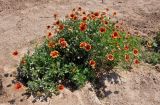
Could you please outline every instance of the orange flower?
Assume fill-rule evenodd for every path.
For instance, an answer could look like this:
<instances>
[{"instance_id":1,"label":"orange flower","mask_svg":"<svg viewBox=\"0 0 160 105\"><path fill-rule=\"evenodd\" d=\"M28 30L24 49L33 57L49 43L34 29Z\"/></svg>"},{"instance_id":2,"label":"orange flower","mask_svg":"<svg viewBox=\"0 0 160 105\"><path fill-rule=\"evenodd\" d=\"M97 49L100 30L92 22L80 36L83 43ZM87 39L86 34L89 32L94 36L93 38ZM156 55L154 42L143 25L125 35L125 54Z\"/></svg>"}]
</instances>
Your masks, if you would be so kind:
<instances>
[{"instance_id":1,"label":"orange flower","mask_svg":"<svg viewBox=\"0 0 160 105\"><path fill-rule=\"evenodd\" d=\"M104 27L102 27L99 29L100 33L105 33L106 32L106 28Z\"/></svg>"},{"instance_id":2,"label":"orange flower","mask_svg":"<svg viewBox=\"0 0 160 105\"><path fill-rule=\"evenodd\" d=\"M98 17L99 16L99 12L95 12L94 15L94 16Z\"/></svg>"},{"instance_id":3,"label":"orange flower","mask_svg":"<svg viewBox=\"0 0 160 105\"><path fill-rule=\"evenodd\" d=\"M136 57L137 56L139 52L138 49L133 49L133 53Z\"/></svg>"},{"instance_id":4,"label":"orange flower","mask_svg":"<svg viewBox=\"0 0 160 105\"><path fill-rule=\"evenodd\" d=\"M115 12L113 12L113 16L116 16L118 14Z\"/></svg>"},{"instance_id":5,"label":"orange flower","mask_svg":"<svg viewBox=\"0 0 160 105\"><path fill-rule=\"evenodd\" d=\"M53 51L51 51L50 56L53 58L57 58L59 56L59 52L55 50Z\"/></svg>"},{"instance_id":6,"label":"orange flower","mask_svg":"<svg viewBox=\"0 0 160 105\"><path fill-rule=\"evenodd\" d=\"M71 13L70 16L70 17L72 20L75 16L75 14Z\"/></svg>"},{"instance_id":7,"label":"orange flower","mask_svg":"<svg viewBox=\"0 0 160 105\"><path fill-rule=\"evenodd\" d=\"M73 20L77 20L79 18L75 15L73 18Z\"/></svg>"},{"instance_id":8,"label":"orange flower","mask_svg":"<svg viewBox=\"0 0 160 105\"><path fill-rule=\"evenodd\" d=\"M102 22L106 25L108 25L108 21L106 21Z\"/></svg>"},{"instance_id":9,"label":"orange flower","mask_svg":"<svg viewBox=\"0 0 160 105\"><path fill-rule=\"evenodd\" d=\"M109 54L108 53L107 58L109 61L113 61L114 60L114 56L111 54Z\"/></svg>"},{"instance_id":10,"label":"orange flower","mask_svg":"<svg viewBox=\"0 0 160 105\"><path fill-rule=\"evenodd\" d=\"M63 24L59 24L59 30L63 30L64 29L64 25Z\"/></svg>"},{"instance_id":11,"label":"orange flower","mask_svg":"<svg viewBox=\"0 0 160 105\"><path fill-rule=\"evenodd\" d=\"M13 56L18 56L18 54L19 54L17 50L13 52L12 53Z\"/></svg>"},{"instance_id":12,"label":"orange flower","mask_svg":"<svg viewBox=\"0 0 160 105\"><path fill-rule=\"evenodd\" d=\"M48 38L50 38L52 37L52 33L50 32L48 32L48 36L47 34Z\"/></svg>"},{"instance_id":13,"label":"orange flower","mask_svg":"<svg viewBox=\"0 0 160 105\"><path fill-rule=\"evenodd\" d=\"M60 25L60 21L58 20L53 24L56 25Z\"/></svg>"},{"instance_id":14,"label":"orange flower","mask_svg":"<svg viewBox=\"0 0 160 105\"><path fill-rule=\"evenodd\" d=\"M69 44L65 41L62 41L60 44L62 48L66 48L68 45Z\"/></svg>"},{"instance_id":15,"label":"orange flower","mask_svg":"<svg viewBox=\"0 0 160 105\"><path fill-rule=\"evenodd\" d=\"M66 41L65 40L64 38L60 38L58 41L58 42L60 45L62 41Z\"/></svg>"},{"instance_id":16,"label":"orange flower","mask_svg":"<svg viewBox=\"0 0 160 105\"><path fill-rule=\"evenodd\" d=\"M90 59L89 64L92 68L95 68L96 64L97 63L93 60L91 60Z\"/></svg>"},{"instance_id":17,"label":"orange flower","mask_svg":"<svg viewBox=\"0 0 160 105\"><path fill-rule=\"evenodd\" d=\"M88 20L87 19L87 17L85 16L81 19L84 21Z\"/></svg>"},{"instance_id":18,"label":"orange flower","mask_svg":"<svg viewBox=\"0 0 160 105\"><path fill-rule=\"evenodd\" d=\"M129 50L129 46L127 45L125 45L124 48L124 50Z\"/></svg>"},{"instance_id":19,"label":"orange flower","mask_svg":"<svg viewBox=\"0 0 160 105\"><path fill-rule=\"evenodd\" d=\"M55 47L55 43L53 42L49 42L48 45L49 48L54 48Z\"/></svg>"},{"instance_id":20,"label":"orange flower","mask_svg":"<svg viewBox=\"0 0 160 105\"><path fill-rule=\"evenodd\" d=\"M85 47L86 52L87 51L90 51L92 47L91 46L91 45L87 43Z\"/></svg>"},{"instance_id":21,"label":"orange flower","mask_svg":"<svg viewBox=\"0 0 160 105\"><path fill-rule=\"evenodd\" d=\"M19 82L18 81L15 85L15 89L18 90L21 88L22 88L22 84Z\"/></svg>"},{"instance_id":22,"label":"orange flower","mask_svg":"<svg viewBox=\"0 0 160 105\"><path fill-rule=\"evenodd\" d=\"M125 60L127 63L130 59L130 56L127 54L125 54Z\"/></svg>"},{"instance_id":23,"label":"orange flower","mask_svg":"<svg viewBox=\"0 0 160 105\"><path fill-rule=\"evenodd\" d=\"M63 89L64 91L64 85L59 85L58 88L58 90L62 91Z\"/></svg>"},{"instance_id":24,"label":"orange flower","mask_svg":"<svg viewBox=\"0 0 160 105\"><path fill-rule=\"evenodd\" d=\"M86 42L81 42L80 44L80 48L84 48L87 44Z\"/></svg>"},{"instance_id":25,"label":"orange flower","mask_svg":"<svg viewBox=\"0 0 160 105\"><path fill-rule=\"evenodd\" d=\"M111 37L114 39L118 38L119 36L118 32L114 32Z\"/></svg>"},{"instance_id":26,"label":"orange flower","mask_svg":"<svg viewBox=\"0 0 160 105\"><path fill-rule=\"evenodd\" d=\"M87 24L84 22L82 22L79 27L81 31L86 31L87 28Z\"/></svg>"},{"instance_id":27,"label":"orange flower","mask_svg":"<svg viewBox=\"0 0 160 105\"><path fill-rule=\"evenodd\" d=\"M138 59L134 59L134 64L139 64L140 63Z\"/></svg>"}]
</instances>

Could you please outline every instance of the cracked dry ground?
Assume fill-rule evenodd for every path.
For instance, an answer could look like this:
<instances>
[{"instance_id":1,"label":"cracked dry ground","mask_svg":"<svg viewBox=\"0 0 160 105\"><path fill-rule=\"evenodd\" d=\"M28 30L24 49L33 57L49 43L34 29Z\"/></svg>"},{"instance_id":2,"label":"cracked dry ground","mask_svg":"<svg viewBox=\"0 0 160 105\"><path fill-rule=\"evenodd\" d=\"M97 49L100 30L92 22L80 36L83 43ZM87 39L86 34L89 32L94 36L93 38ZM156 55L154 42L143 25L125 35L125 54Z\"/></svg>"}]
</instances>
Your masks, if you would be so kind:
<instances>
[{"instance_id":1,"label":"cracked dry ground","mask_svg":"<svg viewBox=\"0 0 160 105\"><path fill-rule=\"evenodd\" d=\"M104 89L104 97L98 99L89 83L83 88L74 92L71 92L67 89L64 90L63 94L53 97L46 102L40 102L32 103L33 98L26 99L26 97L21 95L24 91L15 91L12 84L19 58L13 58L10 53L17 48L20 52L20 56L26 53L27 49L32 49L37 41L41 41L46 33L45 27L53 22L53 13L57 13L61 14L62 19L66 13L67 13L75 7L80 6L87 10L104 10L105 8L109 8L111 12L115 11L119 12L118 13L117 17L125 20L127 25L132 32L138 32L144 35L152 36L153 35L160 30L160 0L104 0L104 3L102 5L101 0L38 0L0 0L0 105L7 105L11 104L20 105L69 105L160 105L160 73L152 66L147 64L143 64L138 67L134 67L131 72L116 70L117 74L113 73L109 74L103 83L107 86ZM1 81L3 85L3 91L1 85ZM11 75L6 75L6 73L13 74Z\"/></svg>"}]
</instances>

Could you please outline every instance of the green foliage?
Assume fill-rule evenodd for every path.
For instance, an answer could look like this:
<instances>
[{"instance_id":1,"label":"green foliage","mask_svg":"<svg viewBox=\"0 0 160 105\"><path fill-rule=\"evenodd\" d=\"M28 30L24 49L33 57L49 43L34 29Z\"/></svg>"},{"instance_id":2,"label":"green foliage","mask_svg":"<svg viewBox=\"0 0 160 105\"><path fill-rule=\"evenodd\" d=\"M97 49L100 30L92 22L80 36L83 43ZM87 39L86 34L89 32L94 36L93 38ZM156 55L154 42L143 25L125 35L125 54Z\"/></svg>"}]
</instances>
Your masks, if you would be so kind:
<instances>
[{"instance_id":1,"label":"green foliage","mask_svg":"<svg viewBox=\"0 0 160 105\"><path fill-rule=\"evenodd\" d=\"M112 23L108 17L102 12L95 12L87 14L83 14L79 11L69 15L69 17L62 21L60 20L56 20L55 24L48 29L48 34L45 41L39 46L35 50L33 54L28 53L23 57L20 65L19 66L19 72L18 76L20 80L24 82L28 88L28 90L35 93L40 91L41 92L56 92L61 89L57 86L61 85L74 87L79 88L85 85L86 81L93 81L98 73L97 70L102 67L102 63L106 66L114 67L120 63L124 66L131 66L132 63L139 64L139 60L141 59L141 53L140 38L129 34L124 31L120 23ZM118 24L118 28L116 27Z\"/></svg>"}]
</instances>

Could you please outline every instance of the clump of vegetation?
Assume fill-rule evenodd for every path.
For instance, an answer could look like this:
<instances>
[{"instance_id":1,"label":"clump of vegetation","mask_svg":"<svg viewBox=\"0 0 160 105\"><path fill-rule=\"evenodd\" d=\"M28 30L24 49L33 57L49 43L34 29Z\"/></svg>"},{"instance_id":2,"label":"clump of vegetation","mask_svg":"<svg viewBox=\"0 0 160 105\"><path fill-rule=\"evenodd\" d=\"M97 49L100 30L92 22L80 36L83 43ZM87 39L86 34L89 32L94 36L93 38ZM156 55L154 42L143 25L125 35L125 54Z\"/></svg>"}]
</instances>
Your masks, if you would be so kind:
<instances>
[{"instance_id":1,"label":"clump of vegetation","mask_svg":"<svg viewBox=\"0 0 160 105\"><path fill-rule=\"evenodd\" d=\"M108 18L107 11L101 12L89 12L83 11L81 7L77 9L73 9L71 13L66 16L65 20L59 20L56 14L54 15L55 19L54 25L47 26L48 32L46 39L41 45L36 48L33 54L27 53L22 59L18 69L18 76L19 80L25 84L29 91L36 94L40 92L47 93L57 93L65 87L71 87L76 89L84 86L87 81L92 81L97 77L99 68L101 68L103 64L112 68L119 64L122 64L127 67L133 64L139 64L141 57L141 47L139 37L134 36L129 33L125 31L121 24L121 22L113 23L110 20L111 17ZM117 14L115 13L112 15L114 16Z\"/></svg>"},{"instance_id":2,"label":"clump of vegetation","mask_svg":"<svg viewBox=\"0 0 160 105\"><path fill-rule=\"evenodd\" d=\"M158 34L152 39L151 38L149 39L143 39L142 43L145 47L145 52L143 54L143 58L145 62L153 65L160 64L160 33L156 33Z\"/></svg>"}]
</instances>

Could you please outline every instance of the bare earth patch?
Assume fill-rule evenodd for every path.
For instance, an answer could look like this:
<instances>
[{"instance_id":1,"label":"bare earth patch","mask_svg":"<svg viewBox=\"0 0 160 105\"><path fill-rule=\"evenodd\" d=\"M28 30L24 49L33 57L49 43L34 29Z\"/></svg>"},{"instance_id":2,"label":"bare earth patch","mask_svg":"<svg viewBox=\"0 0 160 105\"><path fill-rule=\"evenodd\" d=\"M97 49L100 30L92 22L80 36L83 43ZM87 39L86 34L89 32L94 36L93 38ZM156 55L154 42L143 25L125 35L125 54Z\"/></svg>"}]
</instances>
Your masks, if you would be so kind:
<instances>
[{"instance_id":1,"label":"bare earth patch","mask_svg":"<svg viewBox=\"0 0 160 105\"><path fill-rule=\"evenodd\" d=\"M160 73L154 69L151 65L143 64L137 68L135 67L129 72L117 70L119 76L113 74L108 76L104 82L106 86L103 93L104 97L98 99L94 91L91 87L89 83L83 88L74 92L70 92L67 88L59 96L55 96L51 99L46 102L37 102L33 103L33 97L29 97L29 99L25 96L21 96L24 90L16 91L14 89L13 81L17 65L20 59L20 57L14 59L11 55L11 52L18 49L21 57L27 50L28 49L32 49L36 44L42 40L46 33L47 33L45 29L47 25L52 24L53 20L53 13L59 13L62 19L66 13L67 13L75 7L80 6L89 11L94 10L105 10L105 8L109 8L110 12L117 11L117 17L125 20L129 30L133 32L138 32L144 35L152 36L153 35L160 30L160 0L104 0L103 5L100 0L39 0L0 0L0 64L0 105L8 105L12 104L21 105L70 105L160 105ZM2 80L3 89L1 85L1 80Z\"/></svg>"}]
</instances>

